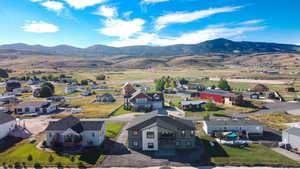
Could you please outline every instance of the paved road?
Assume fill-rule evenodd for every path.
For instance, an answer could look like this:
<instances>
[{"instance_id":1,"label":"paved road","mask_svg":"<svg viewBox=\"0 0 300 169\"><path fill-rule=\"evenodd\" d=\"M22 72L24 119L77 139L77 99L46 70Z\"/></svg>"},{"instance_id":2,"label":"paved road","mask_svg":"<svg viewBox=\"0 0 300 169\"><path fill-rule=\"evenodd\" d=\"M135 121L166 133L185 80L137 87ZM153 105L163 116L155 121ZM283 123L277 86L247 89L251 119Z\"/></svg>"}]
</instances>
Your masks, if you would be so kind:
<instances>
[{"instance_id":1,"label":"paved road","mask_svg":"<svg viewBox=\"0 0 300 169\"><path fill-rule=\"evenodd\" d=\"M289 102L281 102L279 103L267 103L263 105L264 107L264 109L262 109L253 113L251 113L235 115L235 117L241 117L241 118L250 116L251 115L257 115L271 113L281 112L285 112L289 110L300 109L300 105L299 103Z\"/></svg>"}]
</instances>

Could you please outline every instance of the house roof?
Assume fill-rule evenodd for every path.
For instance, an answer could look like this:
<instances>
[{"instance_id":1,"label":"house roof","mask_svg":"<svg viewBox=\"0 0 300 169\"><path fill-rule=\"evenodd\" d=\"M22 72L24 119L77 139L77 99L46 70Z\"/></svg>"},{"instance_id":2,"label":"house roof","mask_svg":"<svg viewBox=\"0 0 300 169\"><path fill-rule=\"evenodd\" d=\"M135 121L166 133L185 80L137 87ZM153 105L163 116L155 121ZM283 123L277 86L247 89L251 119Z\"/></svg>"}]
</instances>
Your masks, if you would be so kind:
<instances>
[{"instance_id":1,"label":"house roof","mask_svg":"<svg viewBox=\"0 0 300 169\"><path fill-rule=\"evenodd\" d=\"M284 131L286 132L293 135L298 136L300 137L300 128L299 128L294 127L290 128Z\"/></svg>"},{"instance_id":2,"label":"house roof","mask_svg":"<svg viewBox=\"0 0 300 169\"><path fill-rule=\"evenodd\" d=\"M259 121L255 120L238 119L233 119L235 120L212 120L206 121L204 122L208 125L206 126L249 126L258 125L262 125Z\"/></svg>"},{"instance_id":3,"label":"house roof","mask_svg":"<svg viewBox=\"0 0 300 169\"><path fill-rule=\"evenodd\" d=\"M56 121L50 121L48 126L46 129L46 131L64 131L70 128L71 129L78 133L89 130L101 130L104 124L104 121L97 119L79 119L73 116L68 116Z\"/></svg>"},{"instance_id":4,"label":"house roof","mask_svg":"<svg viewBox=\"0 0 300 169\"><path fill-rule=\"evenodd\" d=\"M31 102L24 102L17 105L17 107L44 107L49 105L50 103L49 102L41 101L33 101Z\"/></svg>"},{"instance_id":5,"label":"house roof","mask_svg":"<svg viewBox=\"0 0 300 169\"><path fill-rule=\"evenodd\" d=\"M0 125L11 121L14 121L16 118L6 113L0 113Z\"/></svg>"},{"instance_id":6,"label":"house roof","mask_svg":"<svg viewBox=\"0 0 300 169\"><path fill-rule=\"evenodd\" d=\"M206 103L206 101L194 100L196 101L181 101L181 105L197 105Z\"/></svg>"},{"instance_id":7,"label":"house roof","mask_svg":"<svg viewBox=\"0 0 300 169\"><path fill-rule=\"evenodd\" d=\"M156 113L150 113L143 116L136 117L136 118L132 120L127 129L128 130L139 130L144 128L153 124L160 126L167 126L172 127L175 129L195 129L195 127L192 121L179 118L173 116L154 114Z\"/></svg>"},{"instance_id":8,"label":"house roof","mask_svg":"<svg viewBox=\"0 0 300 169\"><path fill-rule=\"evenodd\" d=\"M206 90L202 92L199 93L206 93L211 94L218 95L226 97L235 97L239 95L236 94L228 91L220 90Z\"/></svg>"},{"instance_id":9,"label":"house roof","mask_svg":"<svg viewBox=\"0 0 300 169\"><path fill-rule=\"evenodd\" d=\"M106 94L95 96L98 97L114 97L110 94L108 93L104 93Z\"/></svg>"}]
</instances>

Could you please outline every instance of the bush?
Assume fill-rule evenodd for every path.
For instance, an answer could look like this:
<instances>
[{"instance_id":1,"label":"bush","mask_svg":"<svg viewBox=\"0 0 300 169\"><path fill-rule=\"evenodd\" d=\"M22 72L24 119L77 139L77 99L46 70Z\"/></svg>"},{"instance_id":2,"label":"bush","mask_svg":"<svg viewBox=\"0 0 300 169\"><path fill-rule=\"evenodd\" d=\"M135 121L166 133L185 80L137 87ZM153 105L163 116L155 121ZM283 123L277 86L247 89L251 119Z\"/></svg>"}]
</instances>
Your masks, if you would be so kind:
<instances>
[{"instance_id":1,"label":"bush","mask_svg":"<svg viewBox=\"0 0 300 169\"><path fill-rule=\"evenodd\" d=\"M49 87L52 91L53 94L55 91L55 86L50 82L46 82L42 84L41 87L41 88L45 87Z\"/></svg>"},{"instance_id":2,"label":"bush","mask_svg":"<svg viewBox=\"0 0 300 169\"><path fill-rule=\"evenodd\" d=\"M54 158L51 154L48 158L48 162L51 163L54 161Z\"/></svg>"},{"instance_id":3,"label":"bush","mask_svg":"<svg viewBox=\"0 0 300 169\"><path fill-rule=\"evenodd\" d=\"M205 105L204 109L206 110L204 111L216 111L217 109L217 108L215 104L215 102L214 104L210 98Z\"/></svg>"},{"instance_id":4,"label":"bush","mask_svg":"<svg viewBox=\"0 0 300 169\"><path fill-rule=\"evenodd\" d=\"M88 80L81 80L81 85L88 85Z\"/></svg>"},{"instance_id":5,"label":"bush","mask_svg":"<svg viewBox=\"0 0 300 169\"><path fill-rule=\"evenodd\" d=\"M45 98L49 97L53 95L53 93L52 89L47 86L45 86L40 89L40 93L39 97L44 98Z\"/></svg>"},{"instance_id":6,"label":"bush","mask_svg":"<svg viewBox=\"0 0 300 169\"><path fill-rule=\"evenodd\" d=\"M3 78L8 78L9 76L7 70L3 69L0 69L0 77Z\"/></svg>"},{"instance_id":7,"label":"bush","mask_svg":"<svg viewBox=\"0 0 300 169\"><path fill-rule=\"evenodd\" d=\"M101 75L97 75L96 78L98 80L105 80L106 78L107 77L103 74L99 74Z\"/></svg>"},{"instance_id":8,"label":"bush","mask_svg":"<svg viewBox=\"0 0 300 169\"><path fill-rule=\"evenodd\" d=\"M231 91L231 88L227 81L222 79L222 81L221 79L218 83L218 88L222 89L220 90Z\"/></svg>"},{"instance_id":9,"label":"bush","mask_svg":"<svg viewBox=\"0 0 300 169\"><path fill-rule=\"evenodd\" d=\"M30 153L27 158L28 161L32 161L33 159L32 155Z\"/></svg>"}]
</instances>

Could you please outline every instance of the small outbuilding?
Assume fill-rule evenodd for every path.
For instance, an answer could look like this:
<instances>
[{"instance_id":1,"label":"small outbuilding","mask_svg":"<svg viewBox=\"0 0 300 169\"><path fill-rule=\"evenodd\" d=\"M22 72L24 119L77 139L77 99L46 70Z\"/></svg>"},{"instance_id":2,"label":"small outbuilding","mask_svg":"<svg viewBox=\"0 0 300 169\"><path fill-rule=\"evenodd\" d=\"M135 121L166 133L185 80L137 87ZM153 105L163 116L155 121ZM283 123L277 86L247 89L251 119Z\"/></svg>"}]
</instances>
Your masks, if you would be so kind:
<instances>
[{"instance_id":1,"label":"small outbuilding","mask_svg":"<svg viewBox=\"0 0 300 169\"><path fill-rule=\"evenodd\" d=\"M96 102L99 103L111 103L115 102L115 98L110 94L109 93L105 93L105 94L97 96L96 97Z\"/></svg>"}]
</instances>

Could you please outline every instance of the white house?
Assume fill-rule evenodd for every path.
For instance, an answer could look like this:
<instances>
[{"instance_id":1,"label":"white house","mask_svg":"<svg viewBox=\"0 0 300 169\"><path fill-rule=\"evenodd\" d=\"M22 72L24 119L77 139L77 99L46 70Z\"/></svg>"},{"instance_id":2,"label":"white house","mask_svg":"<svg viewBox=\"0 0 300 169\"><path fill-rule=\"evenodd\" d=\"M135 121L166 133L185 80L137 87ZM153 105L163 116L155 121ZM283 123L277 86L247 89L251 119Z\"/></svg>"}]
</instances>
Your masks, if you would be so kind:
<instances>
[{"instance_id":1,"label":"white house","mask_svg":"<svg viewBox=\"0 0 300 169\"><path fill-rule=\"evenodd\" d=\"M57 111L58 107L57 104L53 104L49 102L41 101L34 101L30 102L24 102L17 105L15 110L16 114L46 114L53 113L51 112Z\"/></svg>"},{"instance_id":2,"label":"white house","mask_svg":"<svg viewBox=\"0 0 300 169\"><path fill-rule=\"evenodd\" d=\"M100 146L105 138L105 126L104 121L97 119L79 119L73 116L68 116L58 120L50 121L48 126L45 131L46 141L46 145L50 147L57 146L63 146L68 147L81 146L85 147L92 146Z\"/></svg>"},{"instance_id":3,"label":"white house","mask_svg":"<svg viewBox=\"0 0 300 169\"><path fill-rule=\"evenodd\" d=\"M0 139L1 139L7 136L10 132L14 130L16 126L16 118L6 113L0 113Z\"/></svg>"},{"instance_id":4,"label":"white house","mask_svg":"<svg viewBox=\"0 0 300 169\"><path fill-rule=\"evenodd\" d=\"M291 148L300 150L300 128L293 127L288 129L282 132L282 143L287 144L288 144L292 147Z\"/></svg>"},{"instance_id":5,"label":"white house","mask_svg":"<svg viewBox=\"0 0 300 169\"><path fill-rule=\"evenodd\" d=\"M248 135L255 136L262 136L263 134L263 126L259 121L255 120L238 119L235 119L231 120L213 120L205 121L203 125L203 130L204 130L206 134L212 135L217 132L243 132Z\"/></svg>"},{"instance_id":6,"label":"white house","mask_svg":"<svg viewBox=\"0 0 300 169\"><path fill-rule=\"evenodd\" d=\"M69 94L73 93L77 91L77 86L75 85L69 85L64 88L64 92L65 94Z\"/></svg>"}]
</instances>

